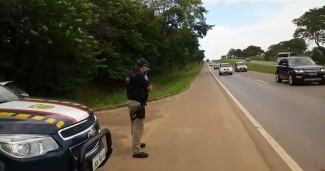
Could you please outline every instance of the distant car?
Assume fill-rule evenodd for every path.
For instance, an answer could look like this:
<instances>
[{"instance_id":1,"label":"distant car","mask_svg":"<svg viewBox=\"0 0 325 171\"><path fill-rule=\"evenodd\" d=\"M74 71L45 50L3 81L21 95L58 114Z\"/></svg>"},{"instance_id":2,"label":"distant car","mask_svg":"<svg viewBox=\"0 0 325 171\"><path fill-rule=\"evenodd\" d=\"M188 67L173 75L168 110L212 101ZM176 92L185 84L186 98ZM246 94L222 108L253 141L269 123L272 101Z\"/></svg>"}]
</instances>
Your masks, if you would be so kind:
<instances>
[{"instance_id":1,"label":"distant car","mask_svg":"<svg viewBox=\"0 0 325 171\"><path fill-rule=\"evenodd\" d=\"M216 63L218 64L214 65L214 70L215 70L219 69L220 65L220 63Z\"/></svg>"},{"instance_id":2,"label":"distant car","mask_svg":"<svg viewBox=\"0 0 325 171\"><path fill-rule=\"evenodd\" d=\"M212 63L210 63L209 66L214 66L214 64Z\"/></svg>"},{"instance_id":3,"label":"distant car","mask_svg":"<svg viewBox=\"0 0 325 171\"><path fill-rule=\"evenodd\" d=\"M245 58L245 60L246 62L250 62L250 58Z\"/></svg>"},{"instance_id":4,"label":"distant car","mask_svg":"<svg viewBox=\"0 0 325 171\"><path fill-rule=\"evenodd\" d=\"M227 74L232 75L232 66L228 63L221 63L219 69L219 75Z\"/></svg>"},{"instance_id":5,"label":"distant car","mask_svg":"<svg viewBox=\"0 0 325 171\"><path fill-rule=\"evenodd\" d=\"M290 85L294 85L298 83L311 82L317 82L320 84L324 84L325 82L325 67L323 66L316 65L314 61L309 57L292 57L288 58L285 58L281 59L276 67L275 78L277 83L278 82L282 82L282 80L288 80L288 81Z\"/></svg>"},{"instance_id":6,"label":"distant car","mask_svg":"<svg viewBox=\"0 0 325 171\"><path fill-rule=\"evenodd\" d=\"M241 72L239 71L246 72L247 72L247 67L244 62L235 62L235 72Z\"/></svg>"}]
</instances>

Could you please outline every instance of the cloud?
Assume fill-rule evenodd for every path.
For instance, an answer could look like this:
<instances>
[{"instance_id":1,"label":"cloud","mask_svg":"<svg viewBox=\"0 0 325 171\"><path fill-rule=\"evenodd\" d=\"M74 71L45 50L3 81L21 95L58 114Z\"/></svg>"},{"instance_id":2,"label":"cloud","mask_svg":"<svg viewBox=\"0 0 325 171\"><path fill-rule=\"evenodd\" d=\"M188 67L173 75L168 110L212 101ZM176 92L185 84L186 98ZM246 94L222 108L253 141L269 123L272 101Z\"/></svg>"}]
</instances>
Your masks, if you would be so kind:
<instances>
[{"instance_id":1,"label":"cloud","mask_svg":"<svg viewBox=\"0 0 325 171\"><path fill-rule=\"evenodd\" d=\"M205 3L217 3L222 2L233 3L246 1L253 2L274 2L285 3L278 8L278 9L270 11L261 10L253 11L256 15L260 15L260 20L248 25L249 24L242 25L238 27L216 26L211 30L210 30L205 38L200 40L201 49L205 50L205 57L211 59L217 59L224 55L226 55L231 48L238 49L244 49L251 45L260 46L263 50L267 50L270 45L280 43L278 42L289 40L293 38L293 34L296 28L292 21L294 18L298 18L310 9L317 7L321 7L325 4L324 0L298 0L294 1L290 0L204 0Z\"/></svg>"}]
</instances>

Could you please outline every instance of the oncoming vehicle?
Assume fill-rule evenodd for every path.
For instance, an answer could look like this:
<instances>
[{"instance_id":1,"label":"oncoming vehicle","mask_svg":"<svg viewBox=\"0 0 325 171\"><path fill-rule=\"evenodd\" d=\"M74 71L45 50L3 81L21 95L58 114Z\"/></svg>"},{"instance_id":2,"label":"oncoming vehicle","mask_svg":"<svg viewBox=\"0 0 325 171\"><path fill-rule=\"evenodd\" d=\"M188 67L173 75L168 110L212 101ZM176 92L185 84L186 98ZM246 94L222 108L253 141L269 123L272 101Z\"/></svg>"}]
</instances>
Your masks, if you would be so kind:
<instances>
[{"instance_id":1,"label":"oncoming vehicle","mask_svg":"<svg viewBox=\"0 0 325 171\"><path fill-rule=\"evenodd\" d=\"M216 63L218 64L214 65L214 70L215 70L219 69L220 65L220 63Z\"/></svg>"},{"instance_id":2,"label":"oncoming vehicle","mask_svg":"<svg viewBox=\"0 0 325 171\"><path fill-rule=\"evenodd\" d=\"M316 65L314 61L309 57L294 57L290 58L285 58L280 60L276 68L275 76L276 82L282 82L282 80L288 80L288 81L290 85L294 85L298 83L309 82L317 82L320 84L324 84L325 82L325 67Z\"/></svg>"},{"instance_id":3,"label":"oncoming vehicle","mask_svg":"<svg viewBox=\"0 0 325 171\"><path fill-rule=\"evenodd\" d=\"M92 110L83 105L69 101L63 101L52 99L45 99L25 97L19 96L4 86L0 84L0 171L87 171L92 171L104 165L112 153L112 146L111 135L108 129L100 129L98 121Z\"/></svg>"},{"instance_id":4,"label":"oncoming vehicle","mask_svg":"<svg viewBox=\"0 0 325 171\"><path fill-rule=\"evenodd\" d=\"M243 72L247 72L247 66L243 63L245 62L235 62L235 72L239 72L242 71Z\"/></svg>"},{"instance_id":5,"label":"oncoming vehicle","mask_svg":"<svg viewBox=\"0 0 325 171\"><path fill-rule=\"evenodd\" d=\"M232 66L228 63L221 63L219 69L219 75L227 74L232 75Z\"/></svg>"},{"instance_id":6,"label":"oncoming vehicle","mask_svg":"<svg viewBox=\"0 0 325 171\"><path fill-rule=\"evenodd\" d=\"M289 57L293 57L298 56L298 53L296 52L281 52L277 54L277 58L276 62L278 63L281 59Z\"/></svg>"}]
</instances>

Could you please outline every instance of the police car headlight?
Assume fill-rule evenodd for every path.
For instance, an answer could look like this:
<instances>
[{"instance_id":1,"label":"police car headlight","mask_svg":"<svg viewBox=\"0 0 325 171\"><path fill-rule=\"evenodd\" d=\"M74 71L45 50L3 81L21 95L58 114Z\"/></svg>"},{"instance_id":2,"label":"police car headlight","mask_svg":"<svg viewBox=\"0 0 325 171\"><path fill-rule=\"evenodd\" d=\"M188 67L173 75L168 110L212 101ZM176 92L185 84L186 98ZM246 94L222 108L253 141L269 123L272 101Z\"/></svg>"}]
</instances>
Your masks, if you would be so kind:
<instances>
[{"instance_id":1,"label":"police car headlight","mask_svg":"<svg viewBox=\"0 0 325 171\"><path fill-rule=\"evenodd\" d=\"M38 156L43 155L50 151L57 150L59 146L58 145L54 140L52 137L45 135L24 135L26 134L21 135L15 134L16 135L0 134L0 150L5 153L13 157L18 158L29 158Z\"/></svg>"},{"instance_id":2,"label":"police car headlight","mask_svg":"<svg viewBox=\"0 0 325 171\"><path fill-rule=\"evenodd\" d=\"M319 70L322 72L325 72L325 68L323 68Z\"/></svg>"}]
</instances>

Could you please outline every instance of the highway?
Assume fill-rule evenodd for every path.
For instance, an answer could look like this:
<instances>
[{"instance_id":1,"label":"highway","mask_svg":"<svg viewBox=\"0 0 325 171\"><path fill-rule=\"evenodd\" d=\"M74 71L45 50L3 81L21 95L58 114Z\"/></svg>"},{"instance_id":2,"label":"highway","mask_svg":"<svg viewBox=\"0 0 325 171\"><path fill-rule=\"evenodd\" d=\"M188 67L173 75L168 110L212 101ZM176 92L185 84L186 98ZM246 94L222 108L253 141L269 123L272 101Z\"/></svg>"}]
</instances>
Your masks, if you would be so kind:
<instances>
[{"instance_id":1,"label":"highway","mask_svg":"<svg viewBox=\"0 0 325 171\"><path fill-rule=\"evenodd\" d=\"M248 111L264 128L285 150L297 163L303 170L314 171L320 171L325 170L325 132L325 86L311 83L306 85L290 86L287 82L281 83L276 83L273 75L253 72L242 73L235 73L230 76L218 76L218 71L210 67L211 71L221 82L239 101Z\"/></svg>"}]
</instances>

